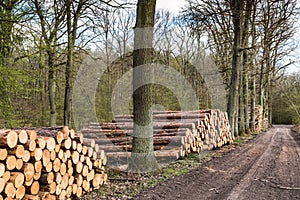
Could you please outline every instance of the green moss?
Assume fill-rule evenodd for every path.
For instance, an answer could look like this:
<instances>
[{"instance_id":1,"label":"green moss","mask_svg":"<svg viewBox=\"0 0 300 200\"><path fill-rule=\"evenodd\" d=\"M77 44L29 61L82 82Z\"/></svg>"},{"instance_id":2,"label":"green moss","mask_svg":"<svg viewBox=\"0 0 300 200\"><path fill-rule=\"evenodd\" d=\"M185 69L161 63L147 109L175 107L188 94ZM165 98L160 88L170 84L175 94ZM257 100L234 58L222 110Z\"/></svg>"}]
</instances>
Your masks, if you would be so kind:
<instances>
[{"instance_id":1,"label":"green moss","mask_svg":"<svg viewBox=\"0 0 300 200\"><path fill-rule=\"evenodd\" d=\"M234 142L235 144L239 144L238 145L242 143L241 139L239 138L237 138Z\"/></svg>"}]
</instances>

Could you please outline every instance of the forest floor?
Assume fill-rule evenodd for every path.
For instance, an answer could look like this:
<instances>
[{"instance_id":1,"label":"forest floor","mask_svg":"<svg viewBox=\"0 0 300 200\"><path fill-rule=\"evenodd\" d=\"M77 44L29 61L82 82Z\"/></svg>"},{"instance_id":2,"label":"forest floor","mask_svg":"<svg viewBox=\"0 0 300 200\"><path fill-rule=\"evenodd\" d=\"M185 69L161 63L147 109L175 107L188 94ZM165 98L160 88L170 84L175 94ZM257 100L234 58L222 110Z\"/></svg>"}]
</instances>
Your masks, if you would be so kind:
<instances>
[{"instance_id":1,"label":"forest floor","mask_svg":"<svg viewBox=\"0 0 300 200\"><path fill-rule=\"evenodd\" d=\"M230 200L241 199L300 199L300 134L291 131L292 126L285 126L277 125L265 132L254 136L254 138L244 137L241 142L233 145L228 145L220 149L208 152L203 152L175 162L159 172L153 173L146 176L125 174L120 172L111 175L109 182L98 191L85 195L82 199L131 199L131 198L139 200L150 199L165 200L184 199L188 200L193 199L226 199Z\"/></svg>"}]
</instances>

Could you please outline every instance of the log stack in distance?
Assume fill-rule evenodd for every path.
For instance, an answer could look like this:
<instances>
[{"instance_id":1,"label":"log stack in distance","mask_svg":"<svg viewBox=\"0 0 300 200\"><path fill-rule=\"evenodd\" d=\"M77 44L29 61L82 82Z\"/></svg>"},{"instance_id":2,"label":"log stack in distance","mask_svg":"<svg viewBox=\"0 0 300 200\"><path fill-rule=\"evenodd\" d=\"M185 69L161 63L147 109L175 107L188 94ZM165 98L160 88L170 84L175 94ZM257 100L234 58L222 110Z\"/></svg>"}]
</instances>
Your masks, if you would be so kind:
<instances>
[{"instance_id":1,"label":"log stack in distance","mask_svg":"<svg viewBox=\"0 0 300 200\"><path fill-rule=\"evenodd\" d=\"M85 193L101 187L107 180L107 175L105 171L105 166L107 161L104 152L100 151L99 148L95 148L95 144L89 143L85 144L82 135L76 134L74 130L64 126L65 127L37 128L31 128L10 130L0 130L0 199L55 199L71 199L82 196Z\"/></svg>"}]
</instances>

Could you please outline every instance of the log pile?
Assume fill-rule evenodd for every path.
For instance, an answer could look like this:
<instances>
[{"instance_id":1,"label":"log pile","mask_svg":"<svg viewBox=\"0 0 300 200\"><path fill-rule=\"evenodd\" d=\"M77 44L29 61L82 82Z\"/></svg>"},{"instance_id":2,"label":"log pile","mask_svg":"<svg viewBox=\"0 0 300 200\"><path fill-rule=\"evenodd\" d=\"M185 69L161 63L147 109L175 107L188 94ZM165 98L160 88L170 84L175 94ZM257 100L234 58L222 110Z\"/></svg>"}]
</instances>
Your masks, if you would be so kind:
<instances>
[{"instance_id":1,"label":"log pile","mask_svg":"<svg viewBox=\"0 0 300 200\"><path fill-rule=\"evenodd\" d=\"M107 175L105 172L106 159L104 154L95 143L84 143L82 135L75 134L75 131L66 127L51 128L4 130L0 130L0 199L67 199L71 199L74 197L79 197L84 193L100 187L107 179Z\"/></svg>"},{"instance_id":2,"label":"log pile","mask_svg":"<svg viewBox=\"0 0 300 200\"><path fill-rule=\"evenodd\" d=\"M262 131L264 127L268 127L266 126L264 126L263 108L262 106L258 105L256 106L255 107L255 131L258 132Z\"/></svg>"},{"instance_id":3,"label":"log pile","mask_svg":"<svg viewBox=\"0 0 300 200\"><path fill-rule=\"evenodd\" d=\"M217 148L229 143L233 143L233 138L231 134L227 113L219 110L198 110L194 111L157 111L153 112L153 132L154 152L157 159L161 163L183 157L193 152L199 152L202 150L210 150L214 148ZM108 158L108 161L111 166L124 165L127 163L132 148L133 122L133 115L117 115L112 123L91 123L81 131L85 138L94 140L105 151Z\"/></svg>"},{"instance_id":4,"label":"log pile","mask_svg":"<svg viewBox=\"0 0 300 200\"><path fill-rule=\"evenodd\" d=\"M268 120L264 119L263 114L263 107L259 105L256 105L255 108L255 132L261 132L263 129L268 127ZM251 108L249 105L248 114L250 117L251 115Z\"/></svg>"}]
</instances>

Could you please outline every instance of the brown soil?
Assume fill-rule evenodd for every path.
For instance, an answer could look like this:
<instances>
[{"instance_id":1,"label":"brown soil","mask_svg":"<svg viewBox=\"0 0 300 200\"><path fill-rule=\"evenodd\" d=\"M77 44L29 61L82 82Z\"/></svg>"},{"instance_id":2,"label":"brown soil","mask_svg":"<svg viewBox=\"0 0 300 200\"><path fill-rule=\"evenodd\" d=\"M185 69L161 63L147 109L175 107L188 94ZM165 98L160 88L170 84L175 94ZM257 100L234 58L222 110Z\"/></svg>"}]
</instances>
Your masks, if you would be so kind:
<instances>
[{"instance_id":1,"label":"brown soil","mask_svg":"<svg viewBox=\"0 0 300 200\"><path fill-rule=\"evenodd\" d=\"M192 200L205 199L233 199L276 199L280 200L289 199L300 199L300 136L292 131L290 126L275 126L268 131L258 136L250 142L243 144L219 157L213 159L205 163L199 167L183 175L162 182L158 185L147 189L134 198L142 200L147 199L167 200L182 199Z\"/></svg>"}]
</instances>

